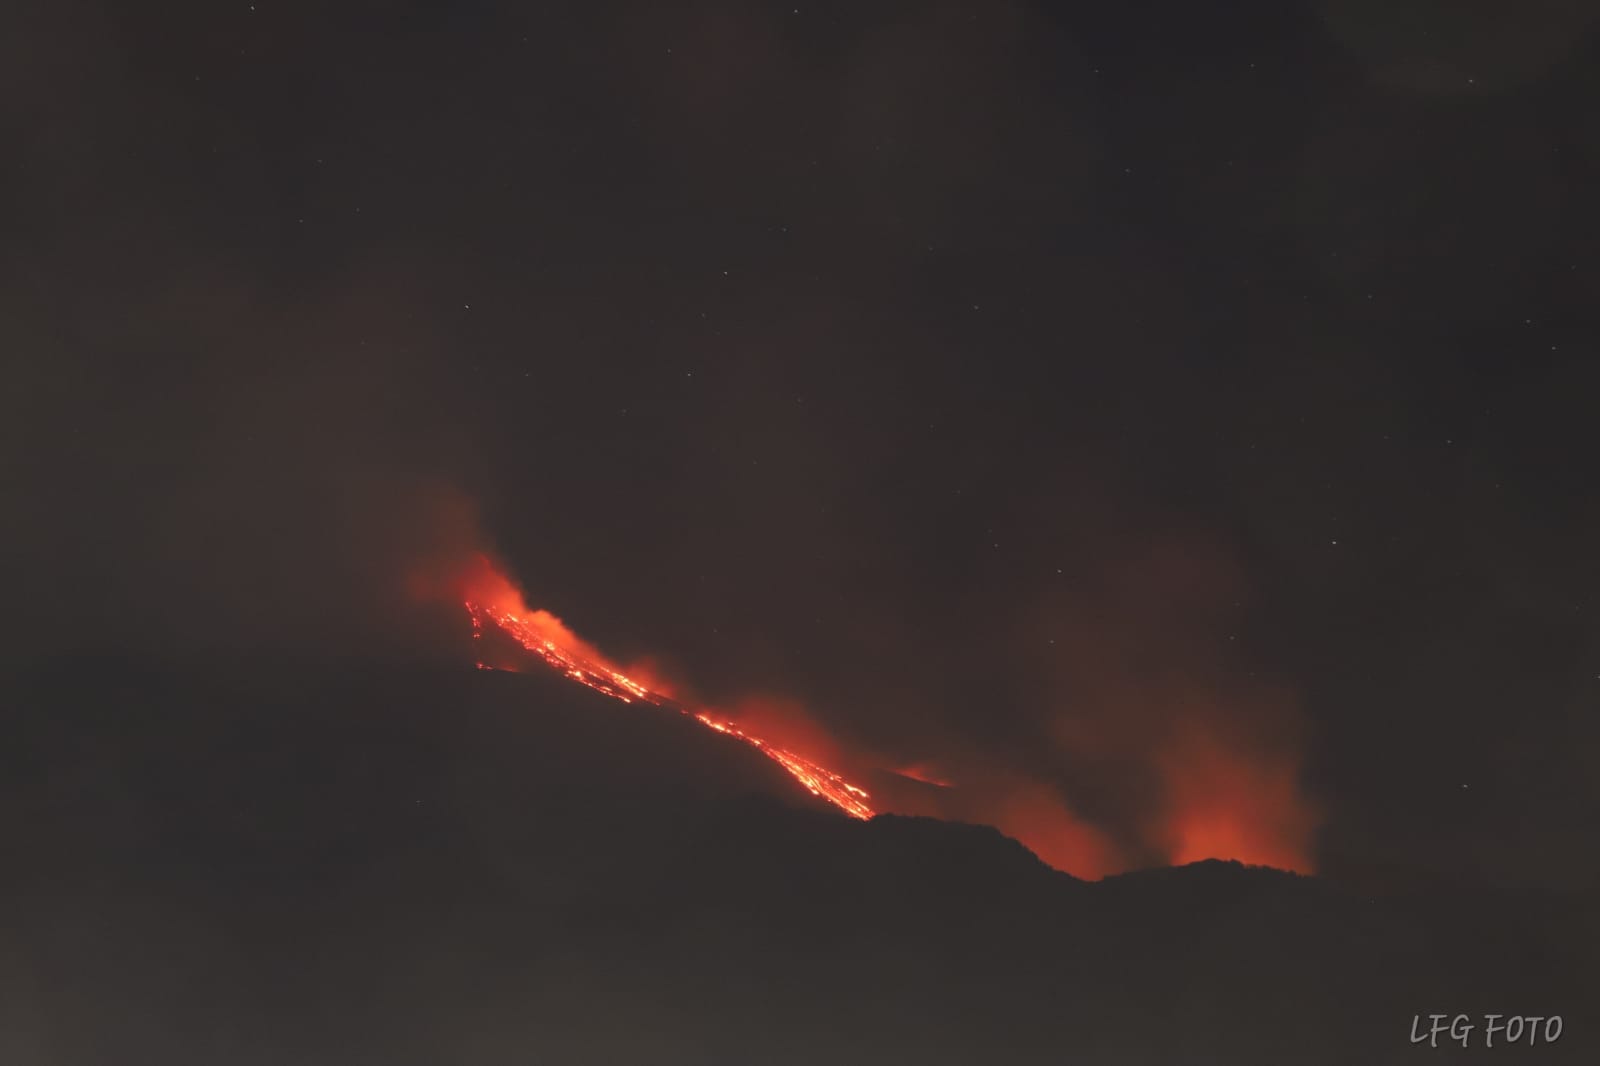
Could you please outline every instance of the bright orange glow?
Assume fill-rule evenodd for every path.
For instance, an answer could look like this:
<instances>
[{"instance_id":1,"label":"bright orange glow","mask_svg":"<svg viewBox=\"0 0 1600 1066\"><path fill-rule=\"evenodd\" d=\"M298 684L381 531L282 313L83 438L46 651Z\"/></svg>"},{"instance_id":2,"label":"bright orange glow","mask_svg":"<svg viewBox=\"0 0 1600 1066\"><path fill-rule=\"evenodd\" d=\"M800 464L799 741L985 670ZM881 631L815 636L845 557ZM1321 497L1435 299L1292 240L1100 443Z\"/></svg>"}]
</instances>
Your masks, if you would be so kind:
<instances>
[{"instance_id":1,"label":"bright orange glow","mask_svg":"<svg viewBox=\"0 0 1600 1066\"><path fill-rule=\"evenodd\" d=\"M1136 866L1159 854L1176 865L1215 857L1309 873L1316 813L1299 792L1293 744L1274 751L1248 750L1203 731L1193 723L1227 719L1219 713L1197 714L1152 752L1148 741L1103 730L1072 738L1079 749L1095 743L1116 754L1136 754L1164 785L1164 802L1132 840L1112 837L1075 811L1061 791L1046 779L1024 777L978 752L946 746L931 759L908 762L845 749L796 702L770 696L745 698L725 714L680 697L648 667L618 665L548 612L528 608L520 591L481 556L476 565L451 583L453 600L464 603L478 642L492 627L563 676L617 701L677 711L703 726L763 753L809 792L853 818L866 820L883 811L989 824L1024 844L1046 864L1080 877L1097 878ZM869 777L880 794L875 798L844 773ZM479 654L478 668L492 669Z\"/></svg>"},{"instance_id":2,"label":"bright orange glow","mask_svg":"<svg viewBox=\"0 0 1600 1066\"><path fill-rule=\"evenodd\" d=\"M469 581L468 595L465 606L472 620L475 639L481 639L486 623L494 625L566 677L623 703L644 703L681 712L710 729L747 744L776 762L810 793L830 803L849 816L864 820L874 817L867 792L835 772L794 751L747 732L735 724L708 711L685 707L607 661L598 651L574 635L560 620L547 612L527 609L518 590L484 563L484 573Z\"/></svg>"},{"instance_id":3,"label":"bright orange glow","mask_svg":"<svg viewBox=\"0 0 1600 1066\"><path fill-rule=\"evenodd\" d=\"M1297 782L1298 761L1285 757L1252 759L1200 735L1185 737L1157 762L1167 785L1170 811L1165 829L1171 863L1183 864L1211 858L1234 859L1244 863L1306 873L1312 870L1311 841L1317 813L1301 794Z\"/></svg>"}]
</instances>

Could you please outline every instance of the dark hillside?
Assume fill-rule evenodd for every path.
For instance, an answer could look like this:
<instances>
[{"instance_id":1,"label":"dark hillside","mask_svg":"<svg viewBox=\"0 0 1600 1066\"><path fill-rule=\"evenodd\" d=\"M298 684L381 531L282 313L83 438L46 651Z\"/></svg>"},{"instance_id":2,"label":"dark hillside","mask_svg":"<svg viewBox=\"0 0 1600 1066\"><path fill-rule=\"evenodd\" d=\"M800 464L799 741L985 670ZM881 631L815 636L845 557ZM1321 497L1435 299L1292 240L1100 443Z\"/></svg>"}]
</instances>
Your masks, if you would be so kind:
<instances>
[{"instance_id":1,"label":"dark hillside","mask_svg":"<svg viewBox=\"0 0 1600 1066\"><path fill-rule=\"evenodd\" d=\"M1408 1043L1411 1015L1439 1010L1562 1012L1568 1031L1556 1048L1497 1050L1495 1061L1580 1062L1591 1045L1594 979L1576 977L1581 950L1575 902L1367 899L1314 879L1214 862L1083 883L1046 867L1020 846L989 829L890 816L858 824L814 805L767 759L674 716L641 713L552 678L488 673L222 667L186 673L83 660L10 681L4 703L0 816L8 845L0 1000L0 1060L18 1065L97 1063L597 1063L1389 1063L1428 1054Z\"/></svg>"}]
</instances>

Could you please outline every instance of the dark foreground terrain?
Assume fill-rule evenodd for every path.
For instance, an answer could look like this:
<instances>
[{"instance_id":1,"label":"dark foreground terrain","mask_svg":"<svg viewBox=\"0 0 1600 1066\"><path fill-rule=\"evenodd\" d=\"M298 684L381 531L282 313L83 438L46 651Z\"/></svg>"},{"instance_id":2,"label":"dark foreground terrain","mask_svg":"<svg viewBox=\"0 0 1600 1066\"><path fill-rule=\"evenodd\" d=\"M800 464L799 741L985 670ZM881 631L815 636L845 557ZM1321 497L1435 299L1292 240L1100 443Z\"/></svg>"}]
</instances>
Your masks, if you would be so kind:
<instances>
[{"instance_id":1,"label":"dark foreground terrain","mask_svg":"<svg viewBox=\"0 0 1600 1066\"><path fill-rule=\"evenodd\" d=\"M541 1064L971 1063L1238 1064L1599 1061L1594 908L1581 899L1382 896L1276 872L1214 862L1084 883L1044 867L1020 846L987 829L889 817L858 824L792 798L793 784L761 756L675 717L641 713L546 676L238 664L189 670L84 658L10 677L0 704L0 824L6 848L0 886L0 1062L7 1066ZM1483 1013L1563 1014L1566 1033L1555 1047L1481 1049ZM1412 1015L1473 1014L1472 1051L1410 1045Z\"/></svg>"}]
</instances>

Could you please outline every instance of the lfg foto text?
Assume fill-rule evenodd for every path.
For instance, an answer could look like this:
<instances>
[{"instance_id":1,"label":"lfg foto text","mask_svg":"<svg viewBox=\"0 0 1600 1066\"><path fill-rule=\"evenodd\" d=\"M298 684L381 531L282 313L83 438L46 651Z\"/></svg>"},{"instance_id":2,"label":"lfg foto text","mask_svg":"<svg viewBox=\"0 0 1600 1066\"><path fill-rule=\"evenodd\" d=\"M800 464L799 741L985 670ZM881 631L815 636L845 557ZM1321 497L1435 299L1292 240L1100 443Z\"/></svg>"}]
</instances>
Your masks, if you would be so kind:
<instances>
[{"instance_id":1,"label":"lfg foto text","mask_svg":"<svg viewBox=\"0 0 1600 1066\"><path fill-rule=\"evenodd\" d=\"M1465 1048L1476 1043L1487 1048L1518 1045L1527 1046L1556 1043L1564 1030L1561 1015L1536 1016L1484 1014L1480 1022L1465 1014L1413 1015L1410 1038L1411 1044L1425 1044L1432 1048L1453 1043Z\"/></svg>"}]
</instances>

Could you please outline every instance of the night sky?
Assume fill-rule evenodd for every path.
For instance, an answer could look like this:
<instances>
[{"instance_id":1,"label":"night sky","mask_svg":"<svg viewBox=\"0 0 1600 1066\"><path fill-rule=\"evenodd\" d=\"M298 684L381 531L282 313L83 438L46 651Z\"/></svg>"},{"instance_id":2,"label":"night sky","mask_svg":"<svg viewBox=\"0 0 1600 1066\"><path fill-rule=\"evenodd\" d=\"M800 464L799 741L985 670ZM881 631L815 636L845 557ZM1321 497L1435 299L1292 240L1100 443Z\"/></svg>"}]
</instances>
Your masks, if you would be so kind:
<instances>
[{"instance_id":1,"label":"night sky","mask_svg":"<svg viewBox=\"0 0 1600 1066\"><path fill-rule=\"evenodd\" d=\"M417 561L489 550L540 605L625 662L646 656L709 703L786 699L845 748L1055 796L1138 866L1168 858L1147 828L1183 782L1184 738L1283 768L1308 817L1314 869L1358 882L1576 887L1595 883L1600 620L1596 309L1600 307L1600 8L1574 0L1502 4L1429 2L1029 3L103 4L26 4L0 39L5 237L0 243L6 658L29 663L84 646L172 658L251 654L461 661L462 615L415 605L406 580Z\"/></svg>"}]
</instances>

